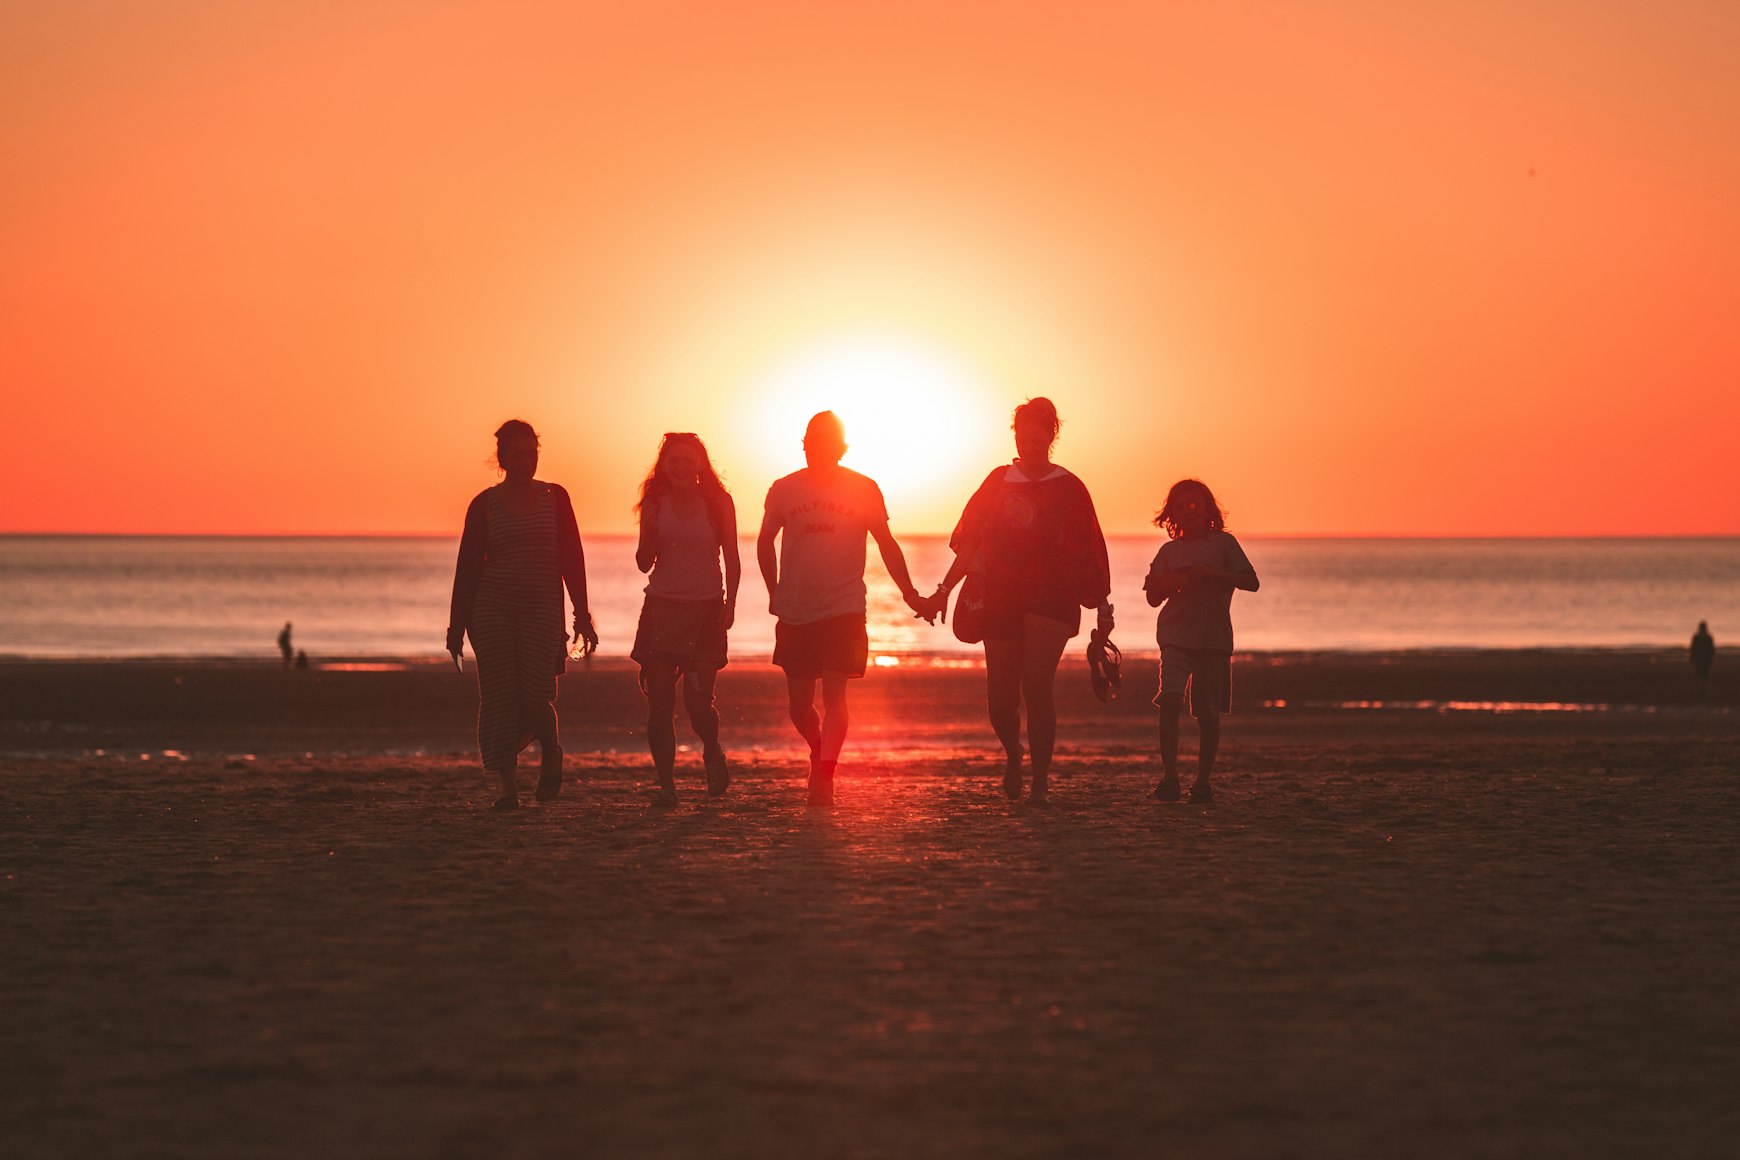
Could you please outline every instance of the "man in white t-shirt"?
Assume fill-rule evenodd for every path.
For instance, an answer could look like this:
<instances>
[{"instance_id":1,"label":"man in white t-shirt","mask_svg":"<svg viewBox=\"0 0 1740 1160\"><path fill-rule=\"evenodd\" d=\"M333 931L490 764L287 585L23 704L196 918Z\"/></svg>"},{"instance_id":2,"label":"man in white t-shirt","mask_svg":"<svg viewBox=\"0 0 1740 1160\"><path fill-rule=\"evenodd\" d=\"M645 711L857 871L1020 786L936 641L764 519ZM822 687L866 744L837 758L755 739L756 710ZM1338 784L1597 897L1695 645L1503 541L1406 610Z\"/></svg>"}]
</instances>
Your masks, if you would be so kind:
<instances>
[{"instance_id":1,"label":"man in white t-shirt","mask_svg":"<svg viewBox=\"0 0 1740 1160\"><path fill-rule=\"evenodd\" d=\"M803 440L806 468L776 480L768 491L757 547L758 563L770 594L769 612L777 618L774 663L786 671L791 721L810 746L809 805L831 806L833 780L848 725L846 681L864 676L868 653L865 582L866 536L874 537L885 565L909 607L923 617L933 615L914 587L902 552L892 535L882 495L874 480L838 464L847 448L842 422L827 410L811 418ZM817 713L815 694L818 680L822 686L823 709Z\"/></svg>"}]
</instances>

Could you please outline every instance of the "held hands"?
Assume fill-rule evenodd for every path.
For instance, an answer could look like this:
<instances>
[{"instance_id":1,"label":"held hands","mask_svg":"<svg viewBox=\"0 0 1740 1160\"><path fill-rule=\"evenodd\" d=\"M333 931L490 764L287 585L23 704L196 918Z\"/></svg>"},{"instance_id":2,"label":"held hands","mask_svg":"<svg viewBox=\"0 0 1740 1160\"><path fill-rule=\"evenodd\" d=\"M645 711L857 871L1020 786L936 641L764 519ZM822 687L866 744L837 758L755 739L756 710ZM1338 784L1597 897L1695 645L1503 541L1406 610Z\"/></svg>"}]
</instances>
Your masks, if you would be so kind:
<instances>
[{"instance_id":1,"label":"held hands","mask_svg":"<svg viewBox=\"0 0 1740 1160\"><path fill-rule=\"evenodd\" d=\"M591 655L598 645L598 636L590 614L576 612L574 619L574 645L569 654L579 660Z\"/></svg>"},{"instance_id":2,"label":"held hands","mask_svg":"<svg viewBox=\"0 0 1740 1160\"><path fill-rule=\"evenodd\" d=\"M939 583L930 600L934 611L943 624L947 625L948 605L950 592L945 584Z\"/></svg>"},{"instance_id":3,"label":"held hands","mask_svg":"<svg viewBox=\"0 0 1740 1160\"><path fill-rule=\"evenodd\" d=\"M934 625L937 611L933 598L920 597L916 589L912 589L903 594L903 598L909 608L913 610L916 618L925 620L927 624Z\"/></svg>"}]
</instances>

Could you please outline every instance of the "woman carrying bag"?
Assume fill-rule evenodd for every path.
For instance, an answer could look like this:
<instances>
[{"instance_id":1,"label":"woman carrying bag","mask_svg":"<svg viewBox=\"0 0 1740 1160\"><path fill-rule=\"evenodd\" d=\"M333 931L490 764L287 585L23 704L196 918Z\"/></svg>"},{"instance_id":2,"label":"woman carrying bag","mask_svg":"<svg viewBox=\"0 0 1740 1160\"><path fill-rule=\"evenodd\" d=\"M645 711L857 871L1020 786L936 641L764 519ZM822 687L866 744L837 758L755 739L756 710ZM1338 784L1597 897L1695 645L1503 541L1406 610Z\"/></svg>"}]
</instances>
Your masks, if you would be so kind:
<instances>
[{"instance_id":1,"label":"woman carrying bag","mask_svg":"<svg viewBox=\"0 0 1740 1160\"><path fill-rule=\"evenodd\" d=\"M1012 424L1018 456L1012 465L992 471L970 499L950 540L956 558L930 601L935 611L945 612L949 590L971 574L956 610L955 635L968 643L984 642L990 722L1006 753L1004 796L1016 801L1023 792L1021 710L1025 702L1032 780L1029 801L1037 806L1047 802L1049 769L1056 736L1055 676L1064 648L1080 632L1082 607L1098 609L1095 640L1103 641L1113 628L1108 553L1090 495L1079 479L1050 459L1060 426L1055 405L1043 397L1029 400L1015 410Z\"/></svg>"}]
</instances>

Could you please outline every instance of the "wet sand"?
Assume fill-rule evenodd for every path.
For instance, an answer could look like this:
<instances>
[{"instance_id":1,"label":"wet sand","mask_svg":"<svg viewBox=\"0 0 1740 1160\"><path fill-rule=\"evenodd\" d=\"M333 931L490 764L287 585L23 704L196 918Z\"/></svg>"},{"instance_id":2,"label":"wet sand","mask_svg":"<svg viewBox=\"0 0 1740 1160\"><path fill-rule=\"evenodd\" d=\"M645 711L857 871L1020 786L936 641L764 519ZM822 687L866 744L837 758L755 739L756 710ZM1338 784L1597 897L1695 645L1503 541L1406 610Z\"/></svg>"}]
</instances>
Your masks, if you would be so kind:
<instances>
[{"instance_id":1,"label":"wet sand","mask_svg":"<svg viewBox=\"0 0 1740 1160\"><path fill-rule=\"evenodd\" d=\"M1674 655L1472 654L1464 656L1242 658L1212 807L1152 803L1151 662L1134 661L1122 700L1099 706L1077 664L1062 680L1063 745L1050 809L1003 803L981 713L981 671L903 665L853 686L854 732L835 811L807 812L776 672L736 665L720 681L737 780L724 801L706 799L695 754L684 755L681 807L651 809L632 674L604 662L563 682L564 737L580 777L551 805L498 816L469 751L470 681L428 665L397 672L299 672L214 664L0 665L0 980L0 1137L20 1156L1113 1155L1728 1156L1740 1118L1740 719L1731 682L1701 700ZM1500 712L1452 707L1494 702L1607 708ZM1428 707L1341 710L1351 701Z\"/></svg>"}]
</instances>

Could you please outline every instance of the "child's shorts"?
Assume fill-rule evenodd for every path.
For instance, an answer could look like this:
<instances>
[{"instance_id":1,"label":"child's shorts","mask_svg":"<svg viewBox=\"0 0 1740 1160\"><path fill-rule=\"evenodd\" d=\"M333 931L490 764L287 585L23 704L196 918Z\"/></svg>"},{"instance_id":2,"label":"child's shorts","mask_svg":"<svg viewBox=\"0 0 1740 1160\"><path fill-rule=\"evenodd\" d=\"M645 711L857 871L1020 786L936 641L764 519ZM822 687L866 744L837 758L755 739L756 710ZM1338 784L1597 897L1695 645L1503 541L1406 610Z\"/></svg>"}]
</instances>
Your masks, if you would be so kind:
<instances>
[{"instance_id":1,"label":"child's shorts","mask_svg":"<svg viewBox=\"0 0 1740 1160\"><path fill-rule=\"evenodd\" d=\"M1230 712L1230 654L1218 651L1189 649L1173 644L1161 648L1159 693L1154 702L1157 706L1172 691L1188 698L1191 715L1198 720L1216 719L1222 714Z\"/></svg>"}]
</instances>

